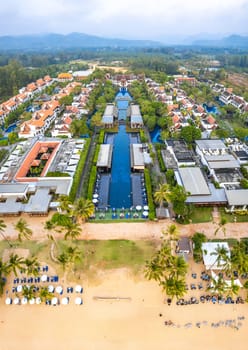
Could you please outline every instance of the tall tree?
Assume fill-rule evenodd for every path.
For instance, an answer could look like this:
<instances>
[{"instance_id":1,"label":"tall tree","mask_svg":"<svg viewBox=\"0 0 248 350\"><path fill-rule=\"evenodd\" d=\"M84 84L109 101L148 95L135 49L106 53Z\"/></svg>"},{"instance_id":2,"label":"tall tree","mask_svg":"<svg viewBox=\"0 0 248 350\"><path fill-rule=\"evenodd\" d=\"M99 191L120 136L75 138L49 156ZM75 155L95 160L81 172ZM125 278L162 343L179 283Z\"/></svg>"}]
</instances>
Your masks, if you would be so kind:
<instances>
[{"instance_id":1,"label":"tall tree","mask_svg":"<svg viewBox=\"0 0 248 350\"><path fill-rule=\"evenodd\" d=\"M12 246L11 242L7 239L7 238L4 233L5 228L7 227L3 220L1 218L0 220L0 233L3 238L8 244L11 248Z\"/></svg>"},{"instance_id":2,"label":"tall tree","mask_svg":"<svg viewBox=\"0 0 248 350\"><path fill-rule=\"evenodd\" d=\"M90 200L82 197L77 199L74 205L73 211L73 215L75 216L77 220L87 221L87 219L91 217L94 213L95 209L94 205L91 200Z\"/></svg>"},{"instance_id":3,"label":"tall tree","mask_svg":"<svg viewBox=\"0 0 248 350\"><path fill-rule=\"evenodd\" d=\"M165 202L169 202L170 198L170 192L171 194L170 187L168 184L160 184L158 189L154 194L154 196L155 202L159 204L160 208L162 208L164 203Z\"/></svg>"},{"instance_id":4,"label":"tall tree","mask_svg":"<svg viewBox=\"0 0 248 350\"><path fill-rule=\"evenodd\" d=\"M18 236L18 240L21 242L24 238L26 239L30 239L32 236L32 231L28 226L28 224L25 219L22 218L21 217L15 225L15 229L19 232Z\"/></svg>"},{"instance_id":5,"label":"tall tree","mask_svg":"<svg viewBox=\"0 0 248 350\"><path fill-rule=\"evenodd\" d=\"M13 254L13 252L10 256L8 264L9 264L9 269L14 272L15 276L17 276L17 270L23 270L24 266L24 259L16 254Z\"/></svg>"}]
</instances>

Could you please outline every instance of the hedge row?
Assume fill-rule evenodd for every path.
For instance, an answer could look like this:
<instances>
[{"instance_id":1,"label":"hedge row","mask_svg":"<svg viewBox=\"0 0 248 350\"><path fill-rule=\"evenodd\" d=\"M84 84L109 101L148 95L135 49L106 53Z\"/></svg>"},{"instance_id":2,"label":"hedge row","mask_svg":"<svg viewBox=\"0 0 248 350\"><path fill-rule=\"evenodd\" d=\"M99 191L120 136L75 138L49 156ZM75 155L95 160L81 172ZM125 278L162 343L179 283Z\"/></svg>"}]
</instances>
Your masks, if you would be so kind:
<instances>
[{"instance_id":1,"label":"hedge row","mask_svg":"<svg viewBox=\"0 0 248 350\"><path fill-rule=\"evenodd\" d=\"M149 211L149 218L150 220L154 220L156 216L154 202L153 203L152 187L150 174L148 169L144 169L145 182L146 186L147 197L148 201Z\"/></svg>"},{"instance_id":2,"label":"hedge row","mask_svg":"<svg viewBox=\"0 0 248 350\"><path fill-rule=\"evenodd\" d=\"M70 191L69 198L73 203L76 197L78 187L79 187L82 174L85 163L86 158L89 150L90 143L90 139L85 139L85 143L83 151L81 153L80 158L75 174L74 173L73 183Z\"/></svg>"},{"instance_id":3,"label":"hedge row","mask_svg":"<svg viewBox=\"0 0 248 350\"><path fill-rule=\"evenodd\" d=\"M157 156L159 164L159 165L161 172L165 172L166 170L166 169L162 155L161 151L162 150L158 148L157 151Z\"/></svg>"},{"instance_id":4,"label":"hedge row","mask_svg":"<svg viewBox=\"0 0 248 350\"><path fill-rule=\"evenodd\" d=\"M97 163L98 157L100 150L100 146L102 145L98 144L97 143L95 150L93 161L93 165L96 165Z\"/></svg>"},{"instance_id":5,"label":"hedge row","mask_svg":"<svg viewBox=\"0 0 248 350\"><path fill-rule=\"evenodd\" d=\"M98 144L103 144L104 143L105 131L106 130L101 129L99 133L98 142Z\"/></svg>"},{"instance_id":6,"label":"hedge row","mask_svg":"<svg viewBox=\"0 0 248 350\"><path fill-rule=\"evenodd\" d=\"M144 130L142 128L140 131L140 139L141 143L144 143L148 141L147 135L146 135Z\"/></svg>"},{"instance_id":7,"label":"hedge row","mask_svg":"<svg viewBox=\"0 0 248 350\"><path fill-rule=\"evenodd\" d=\"M94 164L91 168L91 170L89 178L88 187L87 198L91 200L93 196L95 183L96 182L97 172L97 168Z\"/></svg>"}]
</instances>

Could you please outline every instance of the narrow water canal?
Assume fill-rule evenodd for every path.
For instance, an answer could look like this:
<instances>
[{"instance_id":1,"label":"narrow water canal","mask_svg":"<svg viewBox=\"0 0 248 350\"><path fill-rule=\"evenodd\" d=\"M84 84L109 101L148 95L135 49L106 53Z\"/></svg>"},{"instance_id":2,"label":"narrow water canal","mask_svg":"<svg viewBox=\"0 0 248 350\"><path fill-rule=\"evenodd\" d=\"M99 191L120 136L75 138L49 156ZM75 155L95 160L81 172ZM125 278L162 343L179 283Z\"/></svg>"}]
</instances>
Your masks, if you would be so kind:
<instances>
[{"instance_id":1,"label":"narrow water canal","mask_svg":"<svg viewBox=\"0 0 248 350\"><path fill-rule=\"evenodd\" d=\"M128 208L132 205L131 190L131 180L130 176L131 171L130 162L130 138L126 131L125 125L119 125L119 130L117 134L115 134L113 144L113 153L112 162L111 177L109 197L109 203L112 208ZM128 92L121 92L116 95L116 100L118 111L118 119L126 120L127 115L127 111L131 98Z\"/></svg>"},{"instance_id":2,"label":"narrow water canal","mask_svg":"<svg viewBox=\"0 0 248 350\"><path fill-rule=\"evenodd\" d=\"M109 199L109 203L112 208L129 208L131 205L131 193L130 162L130 150L129 152L130 140L129 135L127 134L125 129L125 125L119 125L119 133L115 134L114 141L111 176L110 188Z\"/></svg>"}]
</instances>

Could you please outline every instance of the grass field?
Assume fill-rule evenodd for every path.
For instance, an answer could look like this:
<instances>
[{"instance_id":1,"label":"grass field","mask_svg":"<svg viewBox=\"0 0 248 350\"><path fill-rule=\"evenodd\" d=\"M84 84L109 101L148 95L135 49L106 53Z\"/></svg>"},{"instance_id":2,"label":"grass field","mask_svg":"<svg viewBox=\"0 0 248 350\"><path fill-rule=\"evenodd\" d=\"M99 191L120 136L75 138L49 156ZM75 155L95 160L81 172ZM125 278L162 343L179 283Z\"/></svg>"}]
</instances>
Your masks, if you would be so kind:
<instances>
[{"instance_id":1,"label":"grass field","mask_svg":"<svg viewBox=\"0 0 248 350\"><path fill-rule=\"evenodd\" d=\"M70 241L58 240L54 253L55 256L62 253L69 246L77 247L80 252L80 260L75 265L74 271L85 273L86 275L91 268L110 269L126 267L134 271L140 271L144 266L146 261L152 257L156 250L156 244L152 241L140 241L118 240L111 240L103 241L97 240L81 241ZM50 252L51 244L49 241L42 242L30 241L21 242L16 241L12 241L14 253L17 248L29 249L30 253L30 256L37 256L39 262L46 263L49 265L54 267L56 271L61 271L61 265L51 260ZM0 244L0 254L2 257L4 249L9 249L7 242L1 241Z\"/></svg>"},{"instance_id":2,"label":"grass field","mask_svg":"<svg viewBox=\"0 0 248 350\"><path fill-rule=\"evenodd\" d=\"M192 219L192 223L199 223L208 222L212 221L212 212L213 208L211 207L193 207L192 213L190 216L191 221Z\"/></svg>"},{"instance_id":3,"label":"grass field","mask_svg":"<svg viewBox=\"0 0 248 350\"><path fill-rule=\"evenodd\" d=\"M228 222L248 222L248 215L244 215L232 214L226 213L224 209L220 208L222 209L219 209L221 217L222 218L223 218Z\"/></svg>"}]
</instances>

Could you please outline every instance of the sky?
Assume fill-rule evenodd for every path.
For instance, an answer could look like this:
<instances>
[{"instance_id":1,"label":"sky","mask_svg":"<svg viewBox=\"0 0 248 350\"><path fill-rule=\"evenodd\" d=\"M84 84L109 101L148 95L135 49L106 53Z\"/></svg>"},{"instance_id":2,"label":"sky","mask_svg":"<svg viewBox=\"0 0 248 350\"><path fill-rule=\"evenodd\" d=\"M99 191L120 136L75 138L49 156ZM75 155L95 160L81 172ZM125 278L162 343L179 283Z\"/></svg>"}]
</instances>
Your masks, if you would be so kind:
<instances>
[{"instance_id":1,"label":"sky","mask_svg":"<svg viewBox=\"0 0 248 350\"><path fill-rule=\"evenodd\" d=\"M38 34L43 33L60 33L65 34L73 32L78 32L113 38L150 39L164 41L170 41L174 38L209 34L221 36L225 36L233 33L238 34L248 34L248 0L118 0L1 0L0 7L0 35Z\"/></svg>"}]
</instances>

